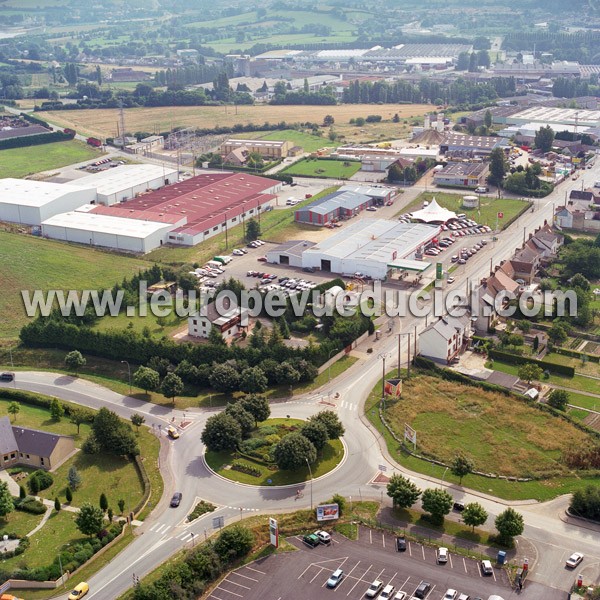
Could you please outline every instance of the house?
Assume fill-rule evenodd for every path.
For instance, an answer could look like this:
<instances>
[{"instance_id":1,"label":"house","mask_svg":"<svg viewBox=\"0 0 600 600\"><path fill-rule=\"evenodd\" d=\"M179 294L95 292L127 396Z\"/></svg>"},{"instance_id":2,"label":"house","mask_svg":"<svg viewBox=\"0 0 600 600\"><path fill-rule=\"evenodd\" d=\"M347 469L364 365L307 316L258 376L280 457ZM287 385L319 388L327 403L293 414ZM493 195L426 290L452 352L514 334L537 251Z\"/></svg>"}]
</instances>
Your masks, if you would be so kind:
<instances>
[{"instance_id":1,"label":"house","mask_svg":"<svg viewBox=\"0 0 600 600\"><path fill-rule=\"evenodd\" d=\"M19 426L12 426L8 417L0 417L0 470L18 465L47 470L54 470L77 451L72 437L65 436Z\"/></svg>"},{"instance_id":2,"label":"house","mask_svg":"<svg viewBox=\"0 0 600 600\"><path fill-rule=\"evenodd\" d=\"M245 165L249 154L249 150L244 146L242 146L233 150L226 155L223 160L224 163L240 167Z\"/></svg>"},{"instance_id":3,"label":"house","mask_svg":"<svg viewBox=\"0 0 600 600\"><path fill-rule=\"evenodd\" d=\"M498 268L493 275L488 278L486 284L487 292L491 298L495 298L499 293L507 291L516 295L518 292L519 284L515 282L507 271L514 273L510 264L505 264Z\"/></svg>"},{"instance_id":4,"label":"house","mask_svg":"<svg viewBox=\"0 0 600 600\"><path fill-rule=\"evenodd\" d=\"M542 252L542 260L556 256L560 248L564 243L564 237L552 229L550 225L546 224L537 230L532 236L530 241Z\"/></svg>"},{"instance_id":5,"label":"house","mask_svg":"<svg viewBox=\"0 0 600 600\"><path fill-rule=\"evenodd\" d=\"M250 153L256 153L261 155L264 159L273 160L278 160L288 157L291 149L295 146L292 142L287 140L281 141L276 141L256 139L235 139L231 138L222 143L220 151L223 156L228 156L233 150L244 147ZM297 154L297 150L293 151Z\"/></svg>"},{"instance_id":6,"label":"house","mask_svg":"<svg viewBox=\"0 0 600 600\"><path fill-rule=\"evenodd\" d=\"M225 340L229 341L238 336L248 329L248 310L240 307L231 307L220 312L217 310L216 303L212 302L201 309L200 313L192 315L188 318L188 335L195 337L199 337L208 339L213 328L217 328Z\"/></svg>"},{"instance_id":7,"label":"house","mask_svg":"<svg viewBox=\"0 0 600 600\"><path fill-rule=\"evenodd\" d=\"M420 354L429 359L445 364L450 364L468 345L468 341L471 335L470 319L468 316L458 317L446 316L431 324L420 334L419 338Z\"/></svg>"},{"instance_id":8,"label":"house","mask_svg":"<svg viewBox=\"0 0 600 600\"><path fill-rule=\"evenodd\" d=\"M540 265L542 258L542 251L529 239L522 249L516 252L513 258L510 262L514 275L514 279L522 279L527 283L531 283Z\"/></svg>"},{"instance_id":9,"label":"house","mask_svg":"<svg viewBox=\"0 0 600 600\"><path fill-rule=\"evenodd\" d=\"M478 288L475 293L476 306L471 306L471 311L473 316L472 321L472 326L477 334L483 334L488 333L497 315L494 300L494 292L485 283Z\"/></svg>"},{"instance_id":10,"label":"house","mask_svg":"<svg viewBox=\"0 0 600 600\"><path fill-rule=\"evenodd\" d=\"M125 68L121 69L113 69L110 75L110 80L116 83L119 82L138 82L147 81L152 78L151 74L147 72L135 70L131 68Z\"/></svg>"}]
</instances>

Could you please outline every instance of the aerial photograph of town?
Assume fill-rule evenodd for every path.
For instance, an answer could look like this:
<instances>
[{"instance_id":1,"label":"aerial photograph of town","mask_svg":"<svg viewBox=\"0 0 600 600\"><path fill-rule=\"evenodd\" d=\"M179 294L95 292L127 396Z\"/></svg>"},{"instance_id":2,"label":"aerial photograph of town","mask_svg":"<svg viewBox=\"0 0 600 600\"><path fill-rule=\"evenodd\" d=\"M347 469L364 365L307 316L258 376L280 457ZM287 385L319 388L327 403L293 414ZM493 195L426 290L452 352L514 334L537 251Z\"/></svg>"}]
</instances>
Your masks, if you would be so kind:
<instances>
[{"instance_id":1,"label":"aerial photograph of town","mask_svg":"<svg viewBox=\"0 0 600 600\"><path fill-rule=\"evenodd\" d=\"M0 600L545 600L600 600L600 3L582 0L0 0Z\"/></svg>"}]
</instances>

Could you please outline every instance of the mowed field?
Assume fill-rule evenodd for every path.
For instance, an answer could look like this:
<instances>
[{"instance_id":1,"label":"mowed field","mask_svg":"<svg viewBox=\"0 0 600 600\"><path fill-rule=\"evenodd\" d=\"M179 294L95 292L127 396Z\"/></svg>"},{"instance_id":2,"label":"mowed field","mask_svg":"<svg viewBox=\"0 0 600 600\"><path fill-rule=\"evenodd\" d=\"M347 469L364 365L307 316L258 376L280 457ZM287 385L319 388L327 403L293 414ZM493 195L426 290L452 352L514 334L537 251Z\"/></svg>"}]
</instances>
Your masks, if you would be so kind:
<instances>
[{"instance_id":1,"label":"mowed field","mask_svg":"<svg viewBox=\"0 0 600 600\"><path fill-rule=\"evenodd\" d=\"M0 231L0 263L2 267L2 276L3 290L0 296L0 341L17 338L20 328L29 321L25 311L20 290L77 289L89 289L110 288L114 283L122 281L124 276L131 276L141 269L148 268L151 264L141 260L25 235L8 233Z\"/></svg>"},{"instance_id":2,"label":"mowed field","mask_svg":"<svg viewBox=\"0 0 600 600\"><path fill-rule=\"evenodd\" d=\"M137 108L124 110L127 131L167 131L175 127L191 127L210 128L250 123L259 124L266 122L274 123L285 121L290 123L307 121L321 123L328 113L334 117L336 124L348 123L351 118L365 117L371 114L381 115L384 120L390 120L396 112L402 119L424 115L431 109L431 105L422 104L396 105L345 104L333 106L273 106L269 105L239 106L235 109L231 106L169 107ZM42 117L60 126L74 128L79 133L101 137L114 135L118 118L118 109L99 109L97 110L53 111L41 113Z\"/></svg>"}]
</instances>

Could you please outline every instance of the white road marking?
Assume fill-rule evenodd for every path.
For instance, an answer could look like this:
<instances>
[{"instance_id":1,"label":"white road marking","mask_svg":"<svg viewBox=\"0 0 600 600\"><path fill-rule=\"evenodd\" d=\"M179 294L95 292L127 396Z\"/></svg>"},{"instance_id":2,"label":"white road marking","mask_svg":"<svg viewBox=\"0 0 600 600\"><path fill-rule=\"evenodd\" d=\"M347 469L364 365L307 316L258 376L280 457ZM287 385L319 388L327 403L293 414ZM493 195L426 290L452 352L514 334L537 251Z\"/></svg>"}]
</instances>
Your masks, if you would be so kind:
<instances>
[{"instance_id":1,"label":"white road marking","mask_svg":"<svg viewBox=\"0 0 600 600\"><path fill-rule=\"evenodd\" d=\"M386 534L382 533L382 540L383 548L385 548L385 535Z\"/></svg>"},{"instance_id":2,"label":"white road marking","mask_svg":"<svg viewBox=\"0 0 600 600\"><path fill-rule=\"evenodd\" d=\"M453 556L449 553L448 553L450 565L451 568L453 568L452 558L450 557Z\"/></svg>"},{"instance_id":3,"label":"white road marking","mask_svg":"<svg viewBox=\"0 0 600 600\"><path fill-rule=\"evenodd\" d=\"M235 585L239 587L246 588L244 589L250 590L251 588L247 586L240 584L230 580L229 576L225 581L230 584Z\"/></svg>"},{"instance_id":4,"label":"white road marking","mask_svg":"<svg viewBox=\"0 0 600 600\"><path fill-rule=\"evenodd\" d=\"M366 570L364 574L361 578L357 579L356 583L355 584L347 594L347 596L349 596L357 585L362 581L362 578L363 577L367 574L373 565L370 565L368 569Z\"/></svg>"},{"instance_id":5,"label":"white road marking","mask_svg":"<svg viewBox=\"0 0 600 600\"><path fill-rule=\"evenodd\" d=\"M256 572L263 575L266 575L266 573L254 568L247 566L246 568L248 569Z\"/></svg>"},{"instance_id":6,"label":"white road marking","mask_svg":"<svg viewBox=\"0 0 600 600\"><path fill-rule=\"evenodd\" d=\"M463 556L463 561L465 572L466 573L467 573L467 569L466 562L465 558Z\"/></svg>"},{"instance_id":7,"label":"white road marking","mask_svg":"<svg viewBox=\"0 0 600 600\"><path fill-rule=\"evenodd\" d=\"M237 571L234 571L230 574L234 574L240 577L251 580L251 581L258 582L259 580L242 574Z\"/></svg>"},{"instance_id":8,"label":"white road marking","mask_svg":"<svg viewBox=\"0 0 600 600\"><path fill-rule=\"evenodd\" d=\"M217 589L220 591L222 591L238 597L243 598L243 596L239 594L228 590L219 586Z\"/></svg>"},{"instance_id":9,"label":"white road marking","mask_svg":"<svg viewBox=\"0 0 600 600\"><path fill-rule=\"evenodd\" d=\"M426 560L424 549L424 546L421 546L423 558L423 560Z\"/></svg>"},{"instance_id":10,"label":"white road marking","mask_svg":"<svg viewBox=\"0 0 600 600\"><path fill-rule=\"evenodd\" d=\"M311 584L321 573L324 570L323 567L318 567L319 570L310 581Z\"/></svg>"}]
</instances>

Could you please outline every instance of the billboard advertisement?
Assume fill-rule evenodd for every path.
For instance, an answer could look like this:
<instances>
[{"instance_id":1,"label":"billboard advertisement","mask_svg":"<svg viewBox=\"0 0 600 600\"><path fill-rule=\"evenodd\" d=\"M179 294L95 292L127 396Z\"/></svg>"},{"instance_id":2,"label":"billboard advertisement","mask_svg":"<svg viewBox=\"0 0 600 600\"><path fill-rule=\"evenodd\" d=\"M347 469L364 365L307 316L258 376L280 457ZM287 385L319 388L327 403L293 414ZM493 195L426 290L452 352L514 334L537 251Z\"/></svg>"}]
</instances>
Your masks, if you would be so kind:
<instances>
[{"instance_id":1,"label":"billboard advertisement","mask_svg":"<svg viewBox=\"0 0 600 600\"><path fill-rule=\"evenodd\" d=\"M326 504L317 506L317 521L323 521L334 520L339 518L339 508L338 504Z\"/></svg>"},{"instance_id":2,"label":"billboard advertisement","mask_svg":"<svg viewBox=\"0 0 600 600\"><path fill-rule=\"evenodd\" d=\"M385 394L389 396L396 397L401 397L402 393L402 379L389 379L385 381L384 390Z\"/></svg>"}]
</instances>

